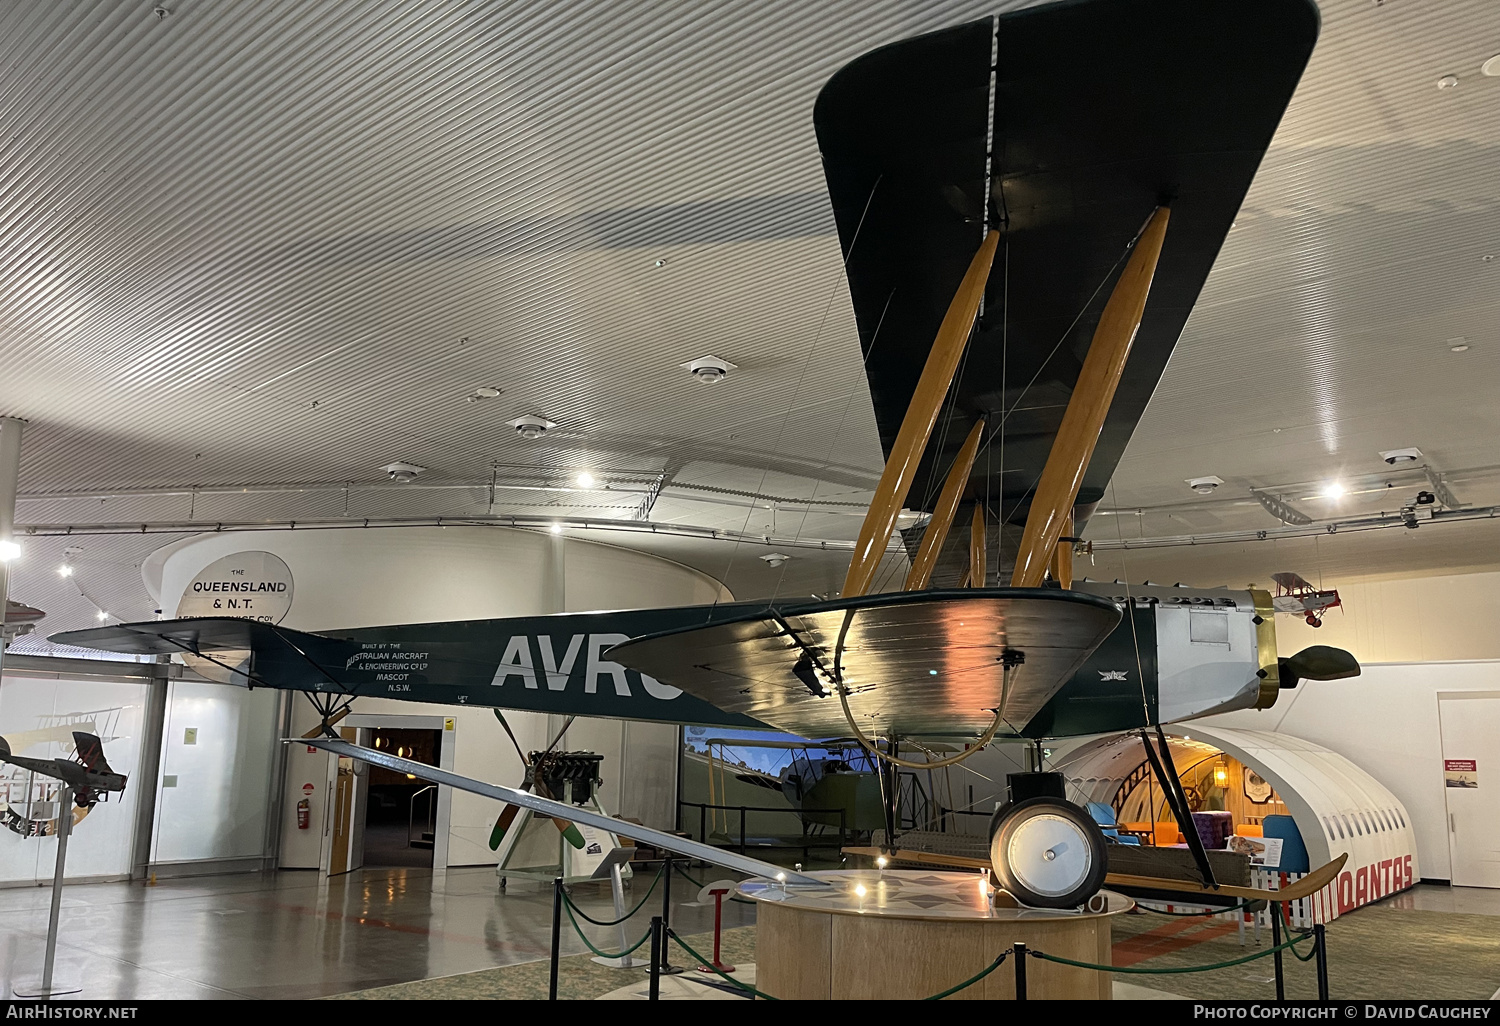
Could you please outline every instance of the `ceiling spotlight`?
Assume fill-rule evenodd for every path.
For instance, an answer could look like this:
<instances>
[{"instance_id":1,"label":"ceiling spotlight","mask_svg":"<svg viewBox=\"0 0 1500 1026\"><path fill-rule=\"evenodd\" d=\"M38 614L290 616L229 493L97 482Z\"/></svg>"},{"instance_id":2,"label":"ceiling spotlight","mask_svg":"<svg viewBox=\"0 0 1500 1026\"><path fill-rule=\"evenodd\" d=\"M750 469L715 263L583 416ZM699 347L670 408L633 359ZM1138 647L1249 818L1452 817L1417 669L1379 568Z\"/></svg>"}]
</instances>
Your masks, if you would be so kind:
<instances>
[{"instance_id":1,"label":"ceiling spotlight","mask_svg":"<svg viewBox=\"0 0 1500 1026\"><path fill-rule=\"evenodd\" d=\"M664 258L659 258L654 261L653 267L657 268L661 268L667 264L667 260Z\"/></svg>"},{"instance_id":2,"label":"ceiling spotlight","mask_svg":"<svg viewBox=\"0 0 1500 1026\"><path fill-rule=\"evenodd\" d=\"M1440 90L1454 88L1459 84L1459 80L1457 76L1449 74L1441 77L1437 82L1437 86Z\"/></svg>"},{"instance_id":3,"label":"ceiling spotlight","mask_svg":"<svg viewBox=\"0 0 1500 1026\"><path fill-rule=\"evenodd\" d=\"M1500 54L1496 54L1485 61L1481 67L1482 74L1492 77L1500 77Z\"/></svg>"},{"instance_id":4,"label":"ceiling spotlight","mask_svg":"<svg viewBox=\"0 0 1500 1026\"><path fill-rule=\"evenodd\" d=\"M1384 451L1379 454L1385 463L1393 466L1405 463L1413 462L1422 457L1421 451L1414 447Z\"/></svg>"},{"instance_id":5,"label":"ceiling spotlight","mask_svg":"<svg viewBox=\"0 0 1500 1026\"><path fill-rule=\"evenodd\" d=\"M578 474L576 478L576 484L581 488L588 489L593 488L597 483L597 479L590 473L585 471Z\"/></svg>"},{"instance_id":6,"label":"ceiling spotlight","mask_svg":"<svg viewBox=\"0 0 1500 1026\"><path fill-rule=\"evenodd\" d=\"M510 426L514 427L520 437L527 440L534 440L540 438L559 425L544 417L533 415L527 415L508 422Z\"/></svg>"},{"instance_id":7,"label":"ceiling spotlight","mask_svg":"<svg viewBox=\"0 0 1500 1026\"><path fill-rule=\"evenodd\" d=\"M1215 475L1185 479L1189 487L1196 493L1204 495L1213 493L1217 488L1225 483L1222 478Z\"/></svg>"},{"instance_id":8,"label":"ceiling spotlight","mask_svg":"<svg viewBox=\"0 0 1500 1026\"><path fill-rule=\"evenodd\" d=\"M73 575L74 569L71 565L63 564L58 569L59 576L68 577Z\"/></svg>"},{"instance_id":9,"label":"ceiling spotlight","mask_svg":"<svg viewBox=\"0 0 1500 1026\"><path fill-rule=\"evenodd\" d=\"M8 540L0 540L0 562L9 562L19 557L21 550L20 546L16 542Z\"/></svg>"},{"instance_id":10,"label":"ceiling spotlight","mask_svg":"<svg viewBox=\"0 0 1500 1026\"><path fill-rule=\"evenodd\" d=\"M700 381L707 383L716 383L726 377L730 371L737 369L736 365L710 355L679 365L691 373Z\"/></svg>"},{"instance_id":11,"label":"ceiling spotlight","mask_svg":"<svg viewBox=\"0 0 1500 1026\"><path fill-rule=\"evenodd\" d=\"M427 468L410 463L398 461L387 465L381 468L387 475L390 480L402 484L409 483Z\"/></svg>"},{"instance_id":12,"label":"ceiling spotlight","mask_svg":"<svg viewBox=\"0 0 1500 1026\"><path fill-rule=\"evenodd\" d=\"M109 614L105 611L101 610L97 612L96 617L99 621L103 621L109 619Z\"/></svg>"},{"instance_id":13,"label":"ceiling spotlight","mask_svg":"<svg viewBox=\"0 0 1500 1026\"><path fill-rule=\"evenodd\" d=\"M563 532L563 527L561 523L554 522L549 528L550 532L555 535L561 535Z\"/></svg>"},{"instance_id":14,"label":"ceiling spotlight","mask_svg":"<svg viewBox=\"0 0 1500 1026\"><path fill-rule=\"evenodd\" d=\"M767 563L771 568L779 567L793 557L786 554L775 552L762 555L759 558Z\"/></svg>"},{"instance_id":15,"label":"ceiling spotlight","mask_svg":"<svg viewBox=\"0 0 1500 1026\"><path fill-rule=\"evenodd\" d=\"M1332 481L1327 484L1320 493L1323 497L1336 500L1342 497L1346 491L1345 487L1338 481Z\"/></svg>"}]
</instances>

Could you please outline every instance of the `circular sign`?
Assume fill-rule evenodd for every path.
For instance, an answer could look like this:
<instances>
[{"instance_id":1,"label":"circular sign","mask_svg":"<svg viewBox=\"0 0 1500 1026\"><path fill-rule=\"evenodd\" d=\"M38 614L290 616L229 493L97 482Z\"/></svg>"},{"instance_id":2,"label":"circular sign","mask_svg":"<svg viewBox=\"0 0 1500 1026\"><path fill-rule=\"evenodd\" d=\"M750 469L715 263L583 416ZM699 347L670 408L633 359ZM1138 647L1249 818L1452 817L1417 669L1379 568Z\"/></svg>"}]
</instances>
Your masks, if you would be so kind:
<instances>
[{"instance_id":1,"label":"circular sign","mask_svg":"<svg viewBox=\"0 0 1500 1026\"><path fill-rule=\"evenodd\" d=\"M302 785L302 790L305 795L310 795L314 793L315 789L315 785L309 782Z\"/></svg>"},{"instance_id":2,"label":"circular sign","mask_svg":"<svg viewBox=\"0 0 1500 1026\"><path fill-rule=\"evenodd\" d=\"M246 551L222 557L201 570L185 588L178 602L176 617L225 617L251 619L273 624L281 622L290 610L293 597L292 574L286 563L276 555L262 551Z\"/></svg>"}]
</instances>

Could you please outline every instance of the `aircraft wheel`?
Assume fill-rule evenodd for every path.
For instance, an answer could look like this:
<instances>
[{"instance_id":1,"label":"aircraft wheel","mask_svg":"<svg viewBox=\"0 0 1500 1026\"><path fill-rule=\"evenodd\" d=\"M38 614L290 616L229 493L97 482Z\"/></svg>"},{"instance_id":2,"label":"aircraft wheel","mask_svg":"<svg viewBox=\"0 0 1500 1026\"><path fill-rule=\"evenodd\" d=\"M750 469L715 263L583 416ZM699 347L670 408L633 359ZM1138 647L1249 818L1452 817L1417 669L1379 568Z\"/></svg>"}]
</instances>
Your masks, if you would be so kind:
<instances>
[{"instance_id":1,"label":"aircraft wheel","mask_svg":"<svg viewBox=\"0 0 1500 1026\"><path fill-rule=\"evenodd\" d=\"M1024 904L1044 908L1073 908L1081 905L1101 889L1107 870L1106 842L1100 829L1084 810L1075 805L1052 798L1034 798L1011 805L991 837L991 863L1000 885Z\"/></svg>"}]
</instances>

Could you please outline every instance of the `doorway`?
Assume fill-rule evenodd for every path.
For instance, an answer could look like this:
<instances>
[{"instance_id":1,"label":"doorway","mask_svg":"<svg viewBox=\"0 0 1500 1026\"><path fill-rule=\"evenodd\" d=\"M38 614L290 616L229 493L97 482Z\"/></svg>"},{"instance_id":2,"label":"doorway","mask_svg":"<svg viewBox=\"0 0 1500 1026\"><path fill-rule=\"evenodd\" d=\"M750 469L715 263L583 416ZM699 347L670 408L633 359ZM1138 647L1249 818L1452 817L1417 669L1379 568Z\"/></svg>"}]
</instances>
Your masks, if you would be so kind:
<instances>
[{"instance_id":1,"label":"doorway","mask_svg":"<svg viewBox=\"0 0 1500 1026\"><path fill-rule=\"evenodd\" d=\"M437 786L414 776L372 765L369 770L364 828L363 865L368 868L410 867L432 868L436 836ZM438 766L443 731L436 729L375 727L372 731L371 747L427 765Z\"/></svg>"},{"instance_id":2,"label":"doorway","mask_svg":"<svg viewBox=\"0 0 1500 1026\"><path fill-rule=\"evenodd\" d=\"M1500 737L1500 692L1442 692L1438 693L1445 797L1451 866L1450 878L1453 886L1500 888L1500 755L1495 740Z\"/></svg>"},{"instance_id":3,"label":"doorway","mask_svg":"<svg viewBox=\"0 0 1500 1026\"><path fill-rule=\"evenodd\" d=\"M448 868L452 789L356 760L329 755L328 792L332 797L319 866L330 877L362 868ZM439 716L368 714L349 715L339 727L340 735L360 745L451 771L455 756L456 718Z\"/></svg>"}]
</instances>

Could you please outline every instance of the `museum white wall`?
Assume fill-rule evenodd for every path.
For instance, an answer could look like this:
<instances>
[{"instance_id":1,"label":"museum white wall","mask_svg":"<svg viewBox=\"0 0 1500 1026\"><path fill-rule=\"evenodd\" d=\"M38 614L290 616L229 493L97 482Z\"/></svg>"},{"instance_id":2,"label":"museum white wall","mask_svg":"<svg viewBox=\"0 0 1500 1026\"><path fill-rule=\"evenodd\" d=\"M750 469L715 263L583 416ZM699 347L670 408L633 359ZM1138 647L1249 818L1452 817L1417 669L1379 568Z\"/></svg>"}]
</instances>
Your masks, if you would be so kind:
<instances>
[{"instance_id":1,"label":"museum white wall","mask_svg":"<svg viewBox=\"0 0 1500 1026\"><path fill-rule=\"evenodd\" d=\"M1430 661L1500 660L1500 633L1493 626L1500 613L1500 572L1347 583L1331 580L1324 585L1338 588L1343 607L1329 611L1321 627L1314 630L1297 617L1279 614L1276 619L1279 650L1286 656L1312 644L1339 646L1353 652L1362 663L1410 663Z\"/></svg>"},{"instance_id":2,"label":"museum white wall","mask_svg":"<svg viewBox=\"0 0 1500 1026\"><path fill-rule=\"evenodd\" d=\"M9 736L52 727L93 724L93 731L103 739L110 767L132 778L125 791L96 806L77 827L68 846L66 871L68 880L127 878L131 870L132 840L139 794L137 771L148 685L141 681L78 680L48 676L30 677L7 671L0 685L0 734ZM32 884L52 880L58 843L54 836L29 837L8 828L0 829L0 883ZM34 803L55 788L47 781L14 767L0 767L0 816L52 818ZM72 757L72 748L52 741L15 749L17 755L38 758Z\"/></svg>"},{"instance_id":3,"label":"museum white wall","mask_svg":"<svg viewBox=\"0 0 1500 1026\"><path fill-rule=\"evenodd\" d=\"M279 531L202 536L170 547L158 561L161 607L170 614L197 572L224 555L249 550L271 551L285 561L293 574L293 598L284 625L314 631L342 627L710 603L730 597L716 581L686 567L643 553L536 532L475 527ZM665 724L579 719L570 730L567 748L596 750L605 756L601 799L609 810L662 828L674 825L677 727ZM431 705L365 698L356 703L355 712L441 715L455 718L455 772L483 779L518 784L523 767L490 709ZM316 868L326 812L326 755L291 746L283 799L281 865ZM448 865L494 863L487 840L499 807L493 800L458 793L452 797ZM544 748L558 718L533 713L506 713L524 748ZM296 804L308 782L314 785L311 796L313 829L296 829ZM314 726L317 719L305 701L294 704L293 730L299 733Z\"/></svg>"},{"instance_id":4,"label":"museum white wall","mask_svg":"<svg viewBox=\"0 0 1500 1026\"><path fill-rule=\"evenodd\" d=\"M1500 660L1363 664L1361 677L1337 681L1309 681L1281 694L1276 705L1264 711L1247 710L1205 719L1204 724L1280 732L1313 741L1348 758L1396 796L1408 812L1414 829L1418 864L1425 879L1449 879L1451 870L1438 705L1439 692L1500 690Z\"/></svg>"}]
</instances>

